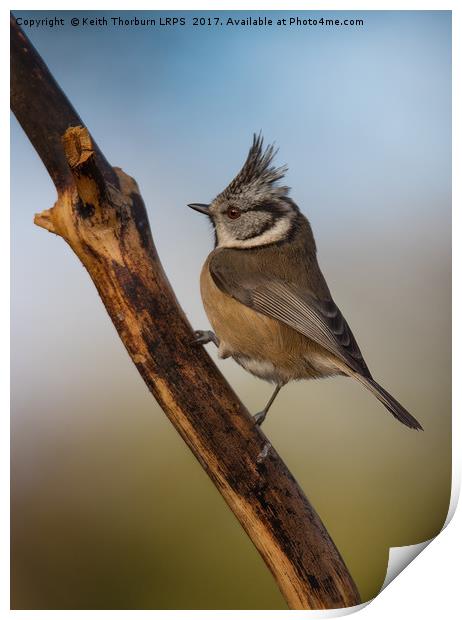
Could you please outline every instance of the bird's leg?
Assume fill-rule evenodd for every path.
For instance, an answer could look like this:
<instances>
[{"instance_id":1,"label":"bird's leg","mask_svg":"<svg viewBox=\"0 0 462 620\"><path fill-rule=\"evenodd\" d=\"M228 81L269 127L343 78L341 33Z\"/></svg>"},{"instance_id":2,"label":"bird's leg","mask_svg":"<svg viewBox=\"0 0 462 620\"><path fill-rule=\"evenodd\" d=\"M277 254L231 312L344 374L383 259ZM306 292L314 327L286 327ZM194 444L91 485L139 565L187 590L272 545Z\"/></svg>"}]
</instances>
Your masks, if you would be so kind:
<instances>
[{"instance_id":1,"label":"bird's leg","mask_svg":"<svg viewBox=\"0 0 462 620\"><path fill-rule=\"evenodd\" d=\"M194 332L194 337L193 344L197 344L204 345L212 341L218 348L220 343L215 333L211 331L206 331L198 330Z\"/></svg>"},{"instance_id":2,"label":"bird's leg","mask_svg":"<svg viewBox=\"0 0 462 620\"><path fill-rule=\"evenodd\" d=\"M255 421L257 425L261 426L266 417L269 410L277 395L282 387L282 385L277 385L273 393L264 409L253 416Z\"/></svg>"}]
</instances>

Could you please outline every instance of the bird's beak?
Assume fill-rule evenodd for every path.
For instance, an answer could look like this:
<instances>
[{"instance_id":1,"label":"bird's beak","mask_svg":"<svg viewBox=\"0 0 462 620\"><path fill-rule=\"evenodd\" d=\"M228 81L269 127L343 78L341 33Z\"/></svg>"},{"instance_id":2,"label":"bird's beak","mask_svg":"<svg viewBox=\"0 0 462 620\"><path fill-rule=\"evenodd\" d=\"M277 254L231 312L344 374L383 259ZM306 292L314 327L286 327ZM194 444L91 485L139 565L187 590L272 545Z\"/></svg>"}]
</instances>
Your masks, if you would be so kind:
<instances>
[{"instance_id":1,"label":"bird's beak","mask_svg":"<svg viewBox=\"0 0 462 620\"><path fill-rule=\"evenodd\" d=\"M197 211L210 217L211 214L209 209L211 205L207 204L197 203L192 203L187 205L189 207Z\"/></svg>"}]
</instances>

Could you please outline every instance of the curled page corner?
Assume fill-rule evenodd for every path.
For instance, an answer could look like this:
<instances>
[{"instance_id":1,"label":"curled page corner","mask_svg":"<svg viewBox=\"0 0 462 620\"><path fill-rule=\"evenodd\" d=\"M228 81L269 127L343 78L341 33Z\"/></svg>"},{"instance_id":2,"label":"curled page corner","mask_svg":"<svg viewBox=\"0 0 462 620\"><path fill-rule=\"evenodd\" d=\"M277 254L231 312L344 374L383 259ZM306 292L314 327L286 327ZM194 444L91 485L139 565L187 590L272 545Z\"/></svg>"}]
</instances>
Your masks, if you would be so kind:
<instances>
[{"instance_id":1,"label":"curled page corner","mask_svg":"<svg viewBox=\"0 0 462 620\"><path fill-rule=\"evenodd\" d=\"M434 537L425 541L413 545L398 547L391 547L389 551L389 557L387 571L383 585L379 593L383 591L427 546L438 537L441 532L446 528L452 519L456 509L460 492L460 477L453 471L453 482L451 490L451 495L446 518L443 526L438 534Z\"/></svg>"},{"instance_id":2,"label":"curled page corner","mask_svg":"<svg viewBox=\"0 0 462 620\"><path fill-rule=\"evenodd\" d=\"M391 547L389 550L389 556L387 570L384 582L378 594L371 599L358 605L351 607L326 610L308 610L303 613L308 614L310 618L329 618L346 616L361 610L374 600L417 556L433 541L438 537L441 532L445 529L453 517L457 504L460 492L460 480L457 472L453 472L453 482L451 492L451 497L445 522L440 532L434 537L419 543L411 545L399 547Z\"/></svg>"},{"instance_id":3,"label":"curled page corner","mask_svg":"<svg viewBox=\"0 0 462 620\"><path fill-rule=\"evenodd\" d=\"M389 557L387 571L383 585L379 593L383 591L421 552L435 539L433 538L413 545L398 547L391 547L389 550Z\"/></svg>"}]
</instances>

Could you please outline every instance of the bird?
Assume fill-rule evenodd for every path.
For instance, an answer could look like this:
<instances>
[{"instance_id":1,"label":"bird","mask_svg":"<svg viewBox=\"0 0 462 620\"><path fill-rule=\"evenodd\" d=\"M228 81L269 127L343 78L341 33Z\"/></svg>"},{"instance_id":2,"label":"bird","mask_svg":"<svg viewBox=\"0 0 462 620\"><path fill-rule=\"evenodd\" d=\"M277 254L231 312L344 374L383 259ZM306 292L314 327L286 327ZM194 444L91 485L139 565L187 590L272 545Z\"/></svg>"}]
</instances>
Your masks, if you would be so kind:
<instances>
[{"instance_id":1,"label":"bird","mask_svg":"<svg viewBox=\"0 0 462 620\"><path fill-rule=\"evenodd\" d=\"M399 422L412 429L423 430L419 422L373 378L349 325L334 301L318 263L316 243L309 221L289 195L290 188L280 183L288 170L287 166L276 167L273 162L277 151L273 144L265 146L261 133L255 135L243 166L226 188L209 203L190 203L189 207L207 216L213 227L216 246L206 259L200 274L200 289L203 305L213 330L198 330L194 332L194 345L204 345L212 341L218 348L218 356L224 359L230 357L251 374L273 384L275 388L264 409L254 416L256 425L261 425L281 388L291 381L339 376L350 376L368 389Z\"/></svg>"}]
</instances>

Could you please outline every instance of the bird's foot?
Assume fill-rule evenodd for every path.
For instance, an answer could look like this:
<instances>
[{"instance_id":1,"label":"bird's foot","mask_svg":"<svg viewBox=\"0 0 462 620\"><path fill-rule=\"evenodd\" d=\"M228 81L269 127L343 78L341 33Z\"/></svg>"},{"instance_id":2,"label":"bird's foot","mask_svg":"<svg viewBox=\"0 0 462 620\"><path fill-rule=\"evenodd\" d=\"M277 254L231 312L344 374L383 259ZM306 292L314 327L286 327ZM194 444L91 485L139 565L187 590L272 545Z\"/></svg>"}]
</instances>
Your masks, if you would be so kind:
<instances>
[{"instance_id":1,"label":"bird's foot","mask_svg":"<svg viewBox=\"0 0 462 620\"><path fill-rule=\"evenodd\" d=\"M216 335L211 331L207 330L207 331L198 330L194 332L194 339L191 343L199 345L204 345L212 341L218 348L219 346L219 341Z\"/></svg>"},{"instance_id":2,"label":"bird's foot","mask_svg":"<svg viewBox=\"0 0 462 620\"><path fill-rule=\"evenodd\" d=\"M266 417L267 413L268 412L264 410L260 412L259 412L254 415L253 416L255 423L259 426L261 426Z\"/></svg>"},{"instance_id":3,"label":"bird's foot","mask_svg":"<svg viewBox=\"0 0 462 620\"><path fill-rule=\"evenodd\" d=\"M283 384L277 384L275 389L270 399L264 409L253 416L254 420L257 425L261 426L266 417L269 410L277 395L283 386Z\"/></svg>"}]
</instances>

